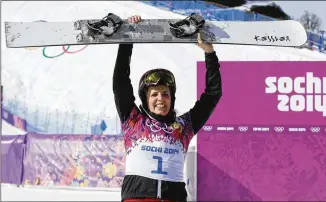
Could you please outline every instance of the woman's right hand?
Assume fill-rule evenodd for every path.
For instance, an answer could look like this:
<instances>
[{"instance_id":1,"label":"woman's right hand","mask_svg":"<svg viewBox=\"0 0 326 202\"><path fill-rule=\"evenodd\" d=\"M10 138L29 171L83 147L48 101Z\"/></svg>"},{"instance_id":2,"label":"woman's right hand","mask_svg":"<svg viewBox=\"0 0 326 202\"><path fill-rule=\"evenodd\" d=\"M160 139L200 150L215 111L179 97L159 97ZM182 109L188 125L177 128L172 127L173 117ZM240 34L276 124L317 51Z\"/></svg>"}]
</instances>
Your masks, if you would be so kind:
<instances>
[{"instance_id":1,"label":"woman's right hand","mask_svg":"<svg viewBox=\"0 0 326 202\"><path fill-rule=\"evenodd\" d=\"M137 15L135 15L128 18L128 20L129 23L135 23L135 24L140 22L141 20L141 16Z\"/></svg>"}]
</instances>

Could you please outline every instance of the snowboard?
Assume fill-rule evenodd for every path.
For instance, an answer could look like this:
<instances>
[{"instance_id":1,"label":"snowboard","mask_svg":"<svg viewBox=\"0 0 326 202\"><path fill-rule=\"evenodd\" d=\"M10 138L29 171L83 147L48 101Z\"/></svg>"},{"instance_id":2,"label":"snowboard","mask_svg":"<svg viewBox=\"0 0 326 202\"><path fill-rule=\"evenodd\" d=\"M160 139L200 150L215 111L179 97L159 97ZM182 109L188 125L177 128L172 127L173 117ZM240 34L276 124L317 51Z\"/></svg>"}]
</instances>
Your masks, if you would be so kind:
<instances>
[{"instance_id":1,"label":"snowboard","mask_svg":"<svg viewBox=\"0 0 326 202\"><path fill-rule=\"evenodd\" d=\"M203 19L200 15L194 13L183 19L143 19L138 24L129 23L127 19L123 19L112 13L110 13L102 19L81 19L76 21L64 22L5 22L6 45L10 48L41 47L48 46L79 45L113 44L134 43L197 43L197 34L200 33L201 38L208 43L217 44L251 45L264 46L297 47L301 46L307 42L307 35L303 26L298 22L293 20L271 21L211 21Z\"/></svg>"}]
</instances>

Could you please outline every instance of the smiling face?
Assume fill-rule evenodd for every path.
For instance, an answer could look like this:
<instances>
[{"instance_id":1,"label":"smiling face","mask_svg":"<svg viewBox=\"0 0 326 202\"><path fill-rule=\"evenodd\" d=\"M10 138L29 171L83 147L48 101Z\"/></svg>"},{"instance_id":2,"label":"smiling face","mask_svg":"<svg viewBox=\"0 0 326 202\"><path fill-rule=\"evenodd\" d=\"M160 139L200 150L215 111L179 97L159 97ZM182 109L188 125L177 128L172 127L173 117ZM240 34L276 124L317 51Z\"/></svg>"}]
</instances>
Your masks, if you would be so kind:
<instances>
[{"instance_id":1,"label":"smiling face","mask_svg":"<svg viewBox=\"0 0 326 202\"><path fill-rule=\"evenodd\" d=\"M146 94L147 98L148 109L152 112L158 115L162 115L163 116L167 115L170 109L171 105L171 96L169 88L163 85L161 85L157 86L149 87Z\"/></svg>"}]
</instances>

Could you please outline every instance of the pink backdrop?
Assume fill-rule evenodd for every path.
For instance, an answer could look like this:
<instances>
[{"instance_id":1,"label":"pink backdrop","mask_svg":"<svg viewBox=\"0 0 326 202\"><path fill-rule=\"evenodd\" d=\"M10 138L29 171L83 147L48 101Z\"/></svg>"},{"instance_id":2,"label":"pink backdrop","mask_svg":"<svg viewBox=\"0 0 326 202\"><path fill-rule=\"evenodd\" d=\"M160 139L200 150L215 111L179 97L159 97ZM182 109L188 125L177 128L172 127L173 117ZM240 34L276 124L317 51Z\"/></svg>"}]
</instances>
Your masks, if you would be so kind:
<instances>
[{"instance_id":1,"label":"pink backdrop","mask_svg":"<svg viewBox=\"0 0 326 202\"><path fill-rule=\"evenodd\" d=\"M257 201L283 200L287 201L304 200L326 200L326 73L326 62L221 62L221 70L223 83L223 97L211 117L198 135L198 189L197 200L229 201L233 200L244 201L252 200ZM197 92L198 98L204 89L205 79L205 62L198 62L198 87ZM289 105L281 106L289 98ZM288 111L283 111L288 106Z\"/></svg>"}]
</instances>

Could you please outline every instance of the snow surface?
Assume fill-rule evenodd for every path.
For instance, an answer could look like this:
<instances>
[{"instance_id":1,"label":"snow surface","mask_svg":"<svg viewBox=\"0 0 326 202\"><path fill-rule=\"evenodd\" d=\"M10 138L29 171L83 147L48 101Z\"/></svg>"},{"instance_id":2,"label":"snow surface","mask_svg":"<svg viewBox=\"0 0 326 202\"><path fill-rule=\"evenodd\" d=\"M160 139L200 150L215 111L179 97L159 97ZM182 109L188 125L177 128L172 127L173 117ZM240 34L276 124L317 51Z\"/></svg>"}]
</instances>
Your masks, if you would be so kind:
<instances>
[{"instance_id":1,"label":"snow surface","mask_svg":"<svg viewBox=\"0 0 326 202\"><path fill-rule=\"evenodd\" d=\"M2 62L1 69L2 76L1 80L4 87L4 96L6 100L17 99L31 107L47 108L54 113L57 109L61 112L93 113L98 114L104 110L106 117L115 117L117 113L115 107L112 90L112 76L118 45L105 45L89 46L84 50L76 54L66 54L55 59L45 59L42 55L42 49L8 49L5 45L5 38L1 37ZM163 10L138 2L116 1L81 1L77 2L61 1L31 1L27 2L17 1L2 2L1 21L2 30L4 30L4 21L36 21L40 20L51 21L71 21L83 18L103 18L108 12L113 12L123 18L133 15L140 15L144 18L179 18L183 16ZM138 80L145 71L154 68L166 68L172 71L175 75L178 87L176 94L176 106L179 113L183 113L194 105L196 98L196 62L205 60L203 51L194 44L135 44L131 63L131 79L136 97L136 103L140 104L137 94ZM305 49L249 46L222 45L213 45L221 61L326 61L326 55L318 52ZM106 195L110 192L89 194L84 191L51 191L31 189L7 188L2 193L3 199L8 200L100 200L118 200L114 194ZM52 54L61 53L62 47L47 47L47 53ZM70 51L77 50L77 46L71 46Z\"/></svg>"},{"instance_id":2,"label":"snow surface","mask_svg":"<svg viewBox=\"0 0 326 202\"><path fill-rule=\"evenodd\" d=\"M34 188L28 187L23 188L21 187L16 187L9 185L1 185L1 200L4 201L121 201L120 190L109 191L111 190L100 190L102 191L96 190L91 191L83 190L73 190L55 189L51 189L32 187Z\"/></svg>"},{"instance_id":3,"label":"snow surface","mask_svg":"<svg viewBox=\"0 0 326 202\"><path fill-rule=\"evenodd\" d=\"M233 8L236 9L246 11L250 11L251 7L256 6L268 6L276 4L278 4L272 1L250 1L245 4L241 6L235 7Z\"/></svg>"},{"instance_id":4,"label":"snow surface","mask_svg":"<svg viewBox=\"0 0 326 202\"><path fill-rule=\"evenodd\" d=\"M19 129L13 126L4 120L2 120L1 127L1 135L22 135L26 134L26 132Z\"/></svg>"}]
</instances>

